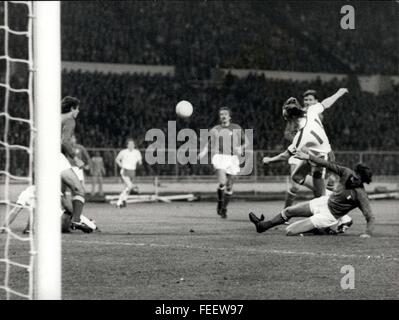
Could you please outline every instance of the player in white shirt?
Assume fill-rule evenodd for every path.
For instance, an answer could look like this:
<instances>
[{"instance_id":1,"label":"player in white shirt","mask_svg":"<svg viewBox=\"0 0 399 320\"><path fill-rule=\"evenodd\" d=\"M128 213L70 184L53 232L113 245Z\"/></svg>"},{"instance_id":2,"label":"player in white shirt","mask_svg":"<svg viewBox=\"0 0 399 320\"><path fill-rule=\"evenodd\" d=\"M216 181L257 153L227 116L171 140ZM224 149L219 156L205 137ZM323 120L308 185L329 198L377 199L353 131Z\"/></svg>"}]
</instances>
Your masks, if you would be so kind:
<instances>
[{"instance_id":1,"label":"player in white shirt","mask_svg":"<svg viewBox=\"0 0 399 320\"><path fill-rule=\"evenodd\" d=\"M289 98L284 105L284 108L288 117L294 119L298 119L299 129L295 136L291 145L282 153L276 156L263 158L263 163L268 164L273 162L284 161L288 160L297 150L307 150L317 156L328 160L328 156L331 152L331 147L323 126L320 120L320 115L326 109L332 106L337 100L349 91L345 88L340 88L335 94L319 103L312 104L305 111L295 98ZM325 185L324 181L325 169L310 163L304 160L300 160L291 171L291 176L294 181L313 190L315 197L319 197L325 194ZM309 174L313 177L308 176Z\"/></svg>"},{"instance_id":2,"label":"player in white shirt","mask_svg":"<svg viewBox=\"0 0 399 320\"><path fill-rule=\"evenodd\" d=\"M130 193L134 188L133 182L135 178L136 171L137 165L142 165L142 156L139 150L135 148L135 144L133 139L127 139L127 148L120 151L115 160L115 161L121 169L120 173L122 179L125 184L125 188L120 195L117 203L117 207L121 207L126 206L126 202L127 198Z\"/></svg>"},{"instance_id":3,"label":"player in white shirt","mask_svg":"<svg viewBox=\"0 0 399 320\"><path fill-rule=\"evenodd\" d=\"M296 118L292 119L287 116L287 111L284 104L282 112L283 116L287 123L284 133L284 138L291 143L299 129L300 118ZM291 206L294 202L297 196L297 194L301 186L293 180L290 175L289 181L289 185L287 189L284 208ZM306 112L308 107L319 102L317 98L317 91L309 89L303 93L303 107ZM297 164L301 161L293 156L288 159L288 163L290 166L290 172L294 171ZM319 116L322 123L322 114L319 115Z\"/></svg>"},{"instance_id":4,"label":"player in white shirt","mask_svg":"<svg viewBox=\"0 0 399 320\"><path fill-rule=\"evenodd\" d=\"M20 212L24 209L34 209L36 204L35 185L29 186L20 193L17 200L13 206L14 206L7 216L3 224L2 229L3 232L10 227ZM61 193L61 204L62 208L60 214L62 217L62 232L70 232L70 227L72 215L73 207L70 199L68 199ZM86 233L90 233L96 230L100 231L93 220L81 215L81 221L84 226L81 230ZM25 228L22 234L28 234L31 232L31 228L30 217L29 217Z\"/></svg>"}]
</instances>

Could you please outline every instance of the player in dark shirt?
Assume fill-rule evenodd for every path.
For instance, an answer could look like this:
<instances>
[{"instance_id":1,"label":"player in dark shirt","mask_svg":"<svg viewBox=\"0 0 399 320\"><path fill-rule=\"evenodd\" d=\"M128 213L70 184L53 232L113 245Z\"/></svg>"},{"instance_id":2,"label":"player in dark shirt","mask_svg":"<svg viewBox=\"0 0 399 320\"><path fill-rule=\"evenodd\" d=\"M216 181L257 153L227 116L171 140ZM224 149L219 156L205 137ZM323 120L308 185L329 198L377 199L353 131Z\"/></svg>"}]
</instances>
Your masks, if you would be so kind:
<instances>
[{"instance_id":1,"label":"player in dark shirt","mask_svg":"<svg viewBox=\"0 0 399 320\"><path fill-rule=\"evenodd\" d=\"M80 168L84 166L83 161L76 156L72 141L76 124L76 118L79 112L79 100L73 97L67 96L63 98L61 105L61 153L62 151L60 168L61 172L61 177L63 192L67 188L71 189L72 197L72 204L73 206L71 224L71 229L79 229L85 232L89 232L89 229L82 223L80 219L85 201L85 191L83 186L67 160L74 162L77 167Z\"/></svg>"},{"instance_id":2,"label":"player in dark shirt","mask_svg":"<svg viewBox=\"0 0 399 320\"><path fill-rule=\"evenodd\" d=\"M218 178L217 199L217 214L223 218L227 218L227 206L233 193L233 176L234 176L240 173L240 162L239 157L248 146L249 142L242 128L237 124L231 122L231 113L230 109L226 107L219 108L219 116L220 124L215 126L211 129L209 138L212 157L211 161L217 173ZM209 140L198 156L201 160L208 152Z\"/></svg>"},{"instance_id":3,"label":"player in dark shirt","mask_svg":"<svg viewBox=\"0 0 399 320\"><path fill-rule=\"evenodd\" d=\"M371 209L368 197L363 184L371 182L372 174L370 169L366 165L358 164L353 170L325 160L302 151L297 150L295 156L300 159L310 161L318 165L326 168L339 176L339 182L331 195L319 197L307 202L302 203L286 208L272 219L267 221L263 221L263 216L259 218L251 212L249 215L250 221L255 224L257 232L261 233L273 227L284 223L293 217L306 217L308 218L293 223L286 228L287 235L297 235L315 229L329 228L337 223L339 218L345 215L355 208L359 208L363 214L367 222L366 232L361 237L370 237L373 232L375 219Z\"/></svg>"}]
</instances>

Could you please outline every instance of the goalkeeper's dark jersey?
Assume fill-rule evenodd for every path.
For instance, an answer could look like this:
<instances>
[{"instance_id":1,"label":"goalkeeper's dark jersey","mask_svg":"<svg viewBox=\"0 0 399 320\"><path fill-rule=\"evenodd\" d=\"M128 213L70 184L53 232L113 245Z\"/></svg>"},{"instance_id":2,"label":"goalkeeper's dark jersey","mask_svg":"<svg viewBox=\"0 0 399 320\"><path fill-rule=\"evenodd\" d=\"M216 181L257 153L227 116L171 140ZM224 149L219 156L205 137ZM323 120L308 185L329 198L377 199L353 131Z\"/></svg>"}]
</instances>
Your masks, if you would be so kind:
<instances>
[{"instance_id":1,"label":"goalkeeper's dark jersey","mask_svg":"<svg viewBox=\"0 0 399 320\"><path fill-rule=\"evenodd\" d=\"M368 197L360 178L353 170L324 160L311 155L310 160L325 167L339 176L340 180L333 193L329 196L328 205L331 213L336 217L340 217L345 215L352 210L356 208L360 209L367 220L372 217L372 213Z\"/></svg>"}]
</instances>

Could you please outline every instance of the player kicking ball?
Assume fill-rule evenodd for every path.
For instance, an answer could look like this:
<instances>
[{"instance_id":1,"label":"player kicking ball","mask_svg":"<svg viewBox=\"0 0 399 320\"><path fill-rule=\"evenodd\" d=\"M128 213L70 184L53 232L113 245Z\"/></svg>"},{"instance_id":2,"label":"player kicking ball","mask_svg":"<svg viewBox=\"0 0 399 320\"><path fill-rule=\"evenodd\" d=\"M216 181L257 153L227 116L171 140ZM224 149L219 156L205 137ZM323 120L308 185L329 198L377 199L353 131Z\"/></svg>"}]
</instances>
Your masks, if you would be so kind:
<instances>
[{"instance_id":1,"label":"player kicking ball","mask_svg":"<svg viewBox=\"0 0 399 320\"><path fill-rule=\"evenodd\" d=\"M287 189L284 208L291 206L294 202L297 196L297 194L300 188L300 184L299 184L292 179L292 174L301 161L292 155L288 160L288 163L290 167L289 185ZM299 130L299 127L301 122L301 118L289 117L287 113L286 105L284 105L282 110L283 118L287 121L286 127L284 133L284 138L291 143L292 143L295 136ZM318 98L317 92L311 89L303 92L303 110L306 112L309 107L314 104L319 103ZM332 185L332 179L328 179L328 188L331 189ZM320 125L322 124L323 118L323 114L319 114ZM331 151L330 155L333 153Z\"/></svg>"},{"instance_id":2,"label":"player kicking ball","mask_svg":"<svg viewBox=\"0 0 399 320\"><path fill-rule=\"evenodd\" d=\"M130 193L134 190L138 191L137 186L136 189L133 183L136 175L136 171L137 165L142 165L142 157L140 152L137 148L136 150L134 140L130 138L127 141L127 148L120 151L115 160L117 164L121 169L120 174L123 181L125 185L125 189L121 193L117 202L116 206L119 208L126 207L126 202L128 197Z\"/></svg>"},{"instance_id":3,"label":"player kicking ball","mask_svg":"<svg viewBox=\"0 0 399 320\"><path fill-rule=\"evenodd\" d=\"M210 129L209 138L211 142L212 164L217 174L219 184L217 190L217 213L222 218L227 218L227 207L233 193L233 177L240 172L240 168L239 157L249 144L242 128L237 124L231 122L231 113L230 109L226 107L219 108L219 118L220 124ZM209 140L198 156L199 160L207 154L209 145Z\"/></svg>"},{"instance_id":4,"label":"player kicking ball","mask_svg":"<svg viewBox=\"0 0 399 320\"><path fill-rule=\"evenodd\" d=\"M283 106L284 116L291 121L298 121L298 130L290 146L282 153L273 157L263 157L263 164L269 164L274 162L285 161L294 155L294 150L299 150L306 146L314 155L321 156L325 159L331 158L332 152L328 137L320 120L320 116L325 109L329 108L340 98L349 91L345 88L340 88L335 94L325 99L321 103L317 103L308 106L306 110L301 106L297 99L292 97L287 100ZM326 171L316 164L309 165L306 161L299 160L299 162L293 163L294 167L291 170L291 176L292 180L300 185L304 185L313 191L316 198L326 194L324 179Z\"/></svg>"},{"instance_id":5,"label":"player kicking ball","mask_svg":"<svg viewBox=\"0 0 399 320\"><path fill-rule=\"evenodd\" d=\"M250 221L255 224L257 233L264 232L275 226L283 224L293 217L305 217L307 218L290 224L286 229L286 235L298 235L316 229L322 230L333 226L339 223L339 219L345 216L352 210L356 208L360 209L365 218L367 223L366 232L360 236L364 238L372 237L375 221L367 194L364 188L364 183L370 183L372 179L372 172L367 166L360 164L356 165L353 170L315 156L307 152L297 150L295 154L298 159L313 163L332 171L339 176L339 182L331 195L319 197L307 202L300 203L286 208L270 220L264 221L263 217L259 218L252 212L249 215Z\"/></svg>"}]
</instances>

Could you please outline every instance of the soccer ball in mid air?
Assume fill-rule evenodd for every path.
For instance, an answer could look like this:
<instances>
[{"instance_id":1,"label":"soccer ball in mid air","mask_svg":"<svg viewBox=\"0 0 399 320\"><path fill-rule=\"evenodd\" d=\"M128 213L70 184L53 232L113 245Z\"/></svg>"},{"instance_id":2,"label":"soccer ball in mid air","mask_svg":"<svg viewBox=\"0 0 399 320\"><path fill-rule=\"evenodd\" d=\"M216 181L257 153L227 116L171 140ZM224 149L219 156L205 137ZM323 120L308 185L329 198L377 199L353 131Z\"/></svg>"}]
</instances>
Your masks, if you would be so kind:
<instances>
[{"instance_id":1,"label":"soccer ball in mid air","mask_svg":"<svg viewBox=\"0 0 399 320\"><path fill-rule=\"evenodd\" d=\"M185 100L181 100L176 106L176 113L179 117L183 118L187 118L191 116L193 112L193 107L191 103Z\"/></svg>"}]
</instances>

